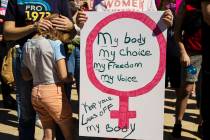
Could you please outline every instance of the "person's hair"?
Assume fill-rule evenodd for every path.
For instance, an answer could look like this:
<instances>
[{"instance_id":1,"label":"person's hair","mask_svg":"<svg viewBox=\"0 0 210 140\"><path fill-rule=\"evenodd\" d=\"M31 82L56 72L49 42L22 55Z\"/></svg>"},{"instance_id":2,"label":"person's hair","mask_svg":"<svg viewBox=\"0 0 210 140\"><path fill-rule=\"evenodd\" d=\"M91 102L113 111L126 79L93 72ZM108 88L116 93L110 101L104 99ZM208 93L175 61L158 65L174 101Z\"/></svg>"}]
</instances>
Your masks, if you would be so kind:
<instances>
[{"instance_id":1,"label":"person's hair","mask_svg":"<svg viewBox=\"0 0 210 140\"><path fill-rule=\"evenodd\" d=\"M71 36L69 32L62 31L58 30L57 29L53 27L53 29L45 31L40 29L39 27L38 30L38 34L43 36L49 39L54 40L59 40L65 43L70 42ZM51 15L44 18L46 20L52 21L53 19L58 17L61 15L57 14L51 14Z\"/></svg>"}]
</instances>

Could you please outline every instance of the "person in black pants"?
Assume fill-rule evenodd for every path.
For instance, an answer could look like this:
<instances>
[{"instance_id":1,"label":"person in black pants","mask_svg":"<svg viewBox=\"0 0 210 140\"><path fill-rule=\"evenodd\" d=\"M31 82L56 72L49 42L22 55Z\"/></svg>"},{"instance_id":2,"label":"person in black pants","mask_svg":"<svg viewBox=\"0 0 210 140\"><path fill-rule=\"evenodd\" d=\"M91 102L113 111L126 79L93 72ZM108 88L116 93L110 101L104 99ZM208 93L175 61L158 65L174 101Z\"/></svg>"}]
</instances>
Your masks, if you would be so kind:
<instances>
[{"instance_id":1,"label":"person in black pants","mask_svg":"<svg viewBox=\"0 0 210 140\"><path fill-rule=\"evenodd\" d=\"M17 108L15 99L10 95L11 91L12 91L12 87L11 87L3 81L2 77L0 74L1 89L3 100L3 107L5 108L12 109L16 110ZM1 15L0 16L0 20L1 18L0 25L0 69L1 71L2 67L3 60L9 49L8 48L6 45L5 41L3 39L3 17L5 16Z\"/></svg>"}]
</instances>

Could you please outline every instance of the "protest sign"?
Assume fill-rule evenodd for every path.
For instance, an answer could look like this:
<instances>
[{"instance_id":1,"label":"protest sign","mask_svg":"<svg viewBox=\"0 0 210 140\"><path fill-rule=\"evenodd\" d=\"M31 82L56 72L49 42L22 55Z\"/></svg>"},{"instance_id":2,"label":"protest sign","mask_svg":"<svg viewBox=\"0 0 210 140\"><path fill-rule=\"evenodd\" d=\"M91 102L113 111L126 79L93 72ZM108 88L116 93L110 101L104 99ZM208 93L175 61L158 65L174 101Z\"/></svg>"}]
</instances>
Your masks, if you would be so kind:
<instances>
[{"instance_id":1,"label":"protest sign","mask_svg":"<svg viewBox=\"0 0 210 140\"><path fill-rule=\"evenodd\" d=\"M81 32L81 47L80 82L80 125L79 132L81 136L107 137L114 138L139 139L150 140L162 140L163 138L164 101L164 83L166 47L165 35L166 36L165 26L160 19L162 12L145 12L141 13L137 12L130 12L126 11L113 13L107 12L87 12L88 20Z\"/></svg>"},{"instance_id":2,"label":"protest sign","mask_svg":"<svg viewBox=\"0 0 210 140\"><path fill-rule=\"evenodd\" d=\"M101 3L101 4L106 8L102 10L111 11L140 11L138 12L147 11L151 11L155 10L156 12L156 8L155 1L153 0L145 0L147 1L143 0L96 0L95 4L99 4L100 1Z\"/></svg>"}]
</instances>

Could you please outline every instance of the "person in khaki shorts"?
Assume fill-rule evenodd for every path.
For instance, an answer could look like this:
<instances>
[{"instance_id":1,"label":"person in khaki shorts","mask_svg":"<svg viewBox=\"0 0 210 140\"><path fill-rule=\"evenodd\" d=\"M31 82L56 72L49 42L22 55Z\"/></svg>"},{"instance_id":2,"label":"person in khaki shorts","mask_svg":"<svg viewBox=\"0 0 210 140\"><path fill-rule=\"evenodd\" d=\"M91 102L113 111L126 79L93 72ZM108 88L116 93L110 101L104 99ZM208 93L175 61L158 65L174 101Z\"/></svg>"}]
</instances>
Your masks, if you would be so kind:
<instances>
[{"instance_id":1,"label":"person in khaki shorts","mask_svg":"<svg viewBox=\"0 0 210 140\"><path fill-rule=\"evenodd\" d=\"M176 93L177 98L176 103L175 118L175 122L172 133L173 137L178 138L182 137L181 136L182 128L182 122L186 108L187 108L187 102L190 96L195 93L196 89L197 88L199 88L198 79L200 72L202 60L202 50L201 39L202 41L201 34L201 23L202 19L200 1L194 0L184 0L181 4L178 12L176 16L175 27L175 39L179 47L180 53L180 61L183 68L183 83L180 88ZM202 120L200 120L200 124L199 126L201 129L202 125ZM189 71L193 71L189 69L191 69L192 68L194 72L192 73ZM198 84L198 85L196 88L196 84ZM198 89L197 92L199 92Z\"/></svg>"},{"instance_id":2,"label":"person in khaki shorts","mask_svg":"<svg viewBox=\"0 0 210 140\"><path fill-rule=\"evenodd\" d=\"M21 71L23 79L28 80L32 77L33 79L32 97L31 98L33 107L37 111L43 126L44 132L43 140L50 140L54 139L54 126L56 122L58 124L66 140L73 140L71 132L72 132L71 128L72 126L71 121L72 113L70 105L64 92L63 86L64 82L72 82L72 76L68 75L67 72L65 57L64 46L61 42L66 42L70 40L70 36L69 33L65 33L57 30L54 27L51 31L46 31L38 30L38 34L36 34L33 38L28 40L24 45L23 50L23 54L22 67ZM58 14L54 14L44 19L50 21L60 16Z\"/></svg>"}]
</instances>

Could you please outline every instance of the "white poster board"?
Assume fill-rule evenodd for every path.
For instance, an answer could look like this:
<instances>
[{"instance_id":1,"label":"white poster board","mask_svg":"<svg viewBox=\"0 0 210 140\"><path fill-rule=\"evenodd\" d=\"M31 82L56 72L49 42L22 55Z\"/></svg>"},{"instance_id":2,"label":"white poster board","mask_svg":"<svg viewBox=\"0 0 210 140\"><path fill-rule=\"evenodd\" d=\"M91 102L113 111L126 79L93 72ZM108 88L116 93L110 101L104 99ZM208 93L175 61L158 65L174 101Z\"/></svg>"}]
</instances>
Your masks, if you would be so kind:
<instances>
[{"instance_id":1,"label":"white poster board","mask_svg":"<svg viewBox=\"0 0 210 140\"><path fill-rule=\"evenodd\" d=\"M154 0L95 0L97 1L101 1L101 6L105 7L106 8L102 10L111 11L140 11L138 12L147 11L157 11L156 5Z\"/></svg>"},{"instance_id":2,"label":"white poster board","mask_svg":"<svg viewBox=\"0 0 210 140\"><path fill-rule=\"evenodd\" d=\"M164 89L166 45L166 29L162 33L164 25L160 19L162 12L145 12L144 13L123 11L114 13L106 12L87 12L88 20L81 32L81 43L80 86L80 109L79 132L80 136L119 138L133 139L154 140L163 140L164 108Z\"/></svg>"}]
</instances>

